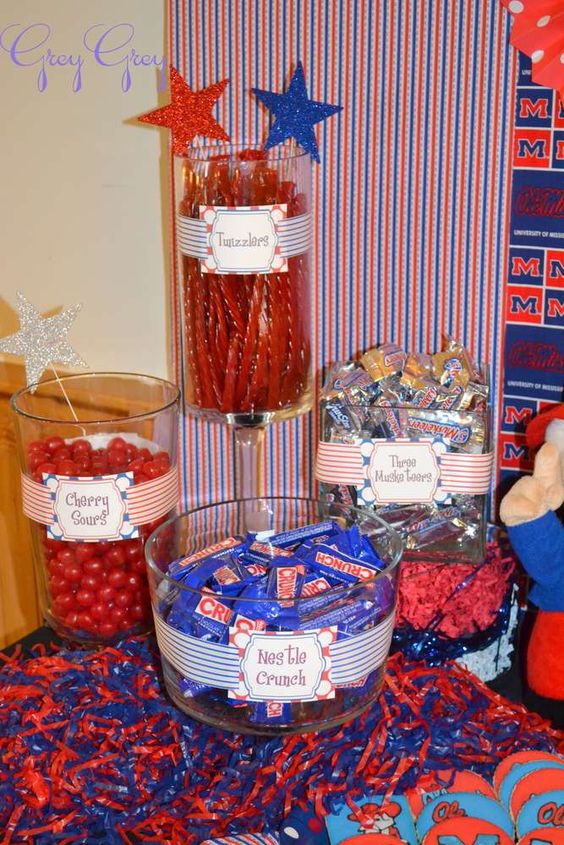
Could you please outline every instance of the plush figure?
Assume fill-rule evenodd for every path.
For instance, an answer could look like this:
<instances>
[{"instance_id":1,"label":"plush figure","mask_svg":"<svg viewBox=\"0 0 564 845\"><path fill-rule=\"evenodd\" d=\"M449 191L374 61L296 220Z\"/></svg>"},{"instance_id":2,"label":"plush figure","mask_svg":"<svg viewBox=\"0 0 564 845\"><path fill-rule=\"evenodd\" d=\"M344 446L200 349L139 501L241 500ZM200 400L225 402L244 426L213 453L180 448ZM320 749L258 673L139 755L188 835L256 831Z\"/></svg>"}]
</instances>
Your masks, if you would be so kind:
<instances>
[{"instance_id":1,"label":"plush figure","mask_svg":"<svg viewBox=\"0 0 564 845\"><path fill-rule=\"evenodd\" d=\"M530 592L530 600L538 609L527 652L527 685L535 696L530 703L532 707L553 720L555 726L564 727L564 527L556 512L564 503L564 403L537 415L529 424L526 431L528 447L534 449L546 440L536 454L533 474L518 480L502 500L499 513L507 528L512 546L534 583Z\"/></svg>"}]
</instances>

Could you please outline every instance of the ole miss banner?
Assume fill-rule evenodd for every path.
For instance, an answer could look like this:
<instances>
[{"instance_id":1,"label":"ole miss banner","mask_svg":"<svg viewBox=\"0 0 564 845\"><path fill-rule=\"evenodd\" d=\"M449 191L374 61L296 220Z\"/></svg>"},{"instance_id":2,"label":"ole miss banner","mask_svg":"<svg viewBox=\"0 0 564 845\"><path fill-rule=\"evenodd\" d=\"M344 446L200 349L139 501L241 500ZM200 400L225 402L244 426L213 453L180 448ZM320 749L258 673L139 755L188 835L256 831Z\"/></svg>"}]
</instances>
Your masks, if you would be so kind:
<instances>
[{"instance_id":1,"label":"ole miss banner","mask_svg":"<svg viewBox=\"0 0 564 845\"><path fill-rule=\"evenodd\" d=\"M508 267L505 304L506 329L505 334L503 393L501 409L501 432L498 458L502 479L509 480L517 472L532 467L532 456L528 455L523 431L529 419L547 404L563 400L564 376L564 107L556 92L531 83L529 59L520 55L516 98Z\"/></svg>"}]
</instances>

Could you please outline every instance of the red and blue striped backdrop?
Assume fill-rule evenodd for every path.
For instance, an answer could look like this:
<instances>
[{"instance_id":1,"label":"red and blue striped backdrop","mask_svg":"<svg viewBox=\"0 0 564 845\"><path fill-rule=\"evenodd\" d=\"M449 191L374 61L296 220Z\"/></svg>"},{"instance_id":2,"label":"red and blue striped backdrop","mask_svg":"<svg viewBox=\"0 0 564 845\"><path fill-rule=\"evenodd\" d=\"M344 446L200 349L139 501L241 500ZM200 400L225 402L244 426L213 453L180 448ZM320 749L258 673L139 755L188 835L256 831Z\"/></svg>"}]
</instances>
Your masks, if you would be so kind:
<instances>
[{"instance_id":1,"label":"red and blue striped backdrop","mask_svg":"<svg viewBox=\"0 0 564 845\"><path fill-rule=\"evenodd\" d=\"M508 44L509 15L498 2L438 0L391 2L368 0L169 0L169 33L173 63L194 89L229 76L231 82L215 113L234 141L262 140L268 117L249 91L252 86L281 92L298 58L303 60L310 98L345 106L343 112L317 128L322 161L315 169L314 199L317 218L313 268L314 348L318 379L324 366L386 340L394 340L411 350L435 350L446 331L463 340L480 360L491 362L494 390L500 385L502 311L507 259L507 233L511 178L511 139L517 57ZM234 492L234 456L231 435L219 426L186 419L183 432L185 503L192 504L230 497ZM273 427L267 440L265 488L274 493L301 493L310 489L317 418L315 414ZM183 376L178 293L174 288L174 357L179 380Z\"/></svg>"}]
</instances>

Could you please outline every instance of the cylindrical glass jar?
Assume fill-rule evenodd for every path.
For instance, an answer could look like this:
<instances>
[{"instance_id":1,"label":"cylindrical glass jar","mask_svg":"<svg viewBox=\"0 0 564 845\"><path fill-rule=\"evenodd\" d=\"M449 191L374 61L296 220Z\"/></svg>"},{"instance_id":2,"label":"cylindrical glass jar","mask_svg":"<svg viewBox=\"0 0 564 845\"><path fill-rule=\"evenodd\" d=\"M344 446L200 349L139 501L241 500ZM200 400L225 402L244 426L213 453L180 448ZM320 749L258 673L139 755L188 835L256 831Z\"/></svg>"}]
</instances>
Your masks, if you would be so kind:
<instances>
[{"instance_id":1,"label":"cylindrical glass jar","mask_svg":"<svg viewBox=\"0 0 564 845\"><path fill-rule=\"evenodd\" d=\"M47 380L19 391L12 397L12 409L16 414L24 512L30 516L40 597L45 620L60 635L85 644L102 643L150 628L150 607L142 545L150 533L174 512L178 493L177 440L179 390L172 383L150 376L115 373L90 373Z\"/></svg>"},{"instance_id":2,"label":"cylindrical glass jar","mask_svg":"<svg viewBox=\"0 0 564 845\"><path fill-rule=\"evenodd\" d=\"M392 633L402 544L397 534L378 517L360 509L308 499L279 497L230 501L203 507L167 521L149 537L146 547L150 592L166 687L175 705L196 719L237 732L276 734L317 730L341 723L363 711L380 693ZM273 534L316 524L318 536L336 522L342 529L356 526L384 565L380 572L352 563L350 582L346 587L316 587L294 598L273 598L268 586L257 588L257 598L245 598L228 576L223 583L230 585L215 595L209 588L193 588L187 578L173 578L175 567L190 566L210 553L228 549L251 529L261 548Z\"/></svg>"},{"instance_id":3,"label":"cylindrical glass jar","mask_svg":"<svg viewBox=\"0 0 564 845\"><path fill-rule=\"evenodd\" d=\"M295 416L309 409L312 401L310 331L311 158L305 151L285 144L267 152L259 148L220 145L211 147L193 147L185 156L175 157L175 185L177 205L176 234L184 310L185 393L190 412L237 425L259 425Z\"/></svg>"}]
</instances>

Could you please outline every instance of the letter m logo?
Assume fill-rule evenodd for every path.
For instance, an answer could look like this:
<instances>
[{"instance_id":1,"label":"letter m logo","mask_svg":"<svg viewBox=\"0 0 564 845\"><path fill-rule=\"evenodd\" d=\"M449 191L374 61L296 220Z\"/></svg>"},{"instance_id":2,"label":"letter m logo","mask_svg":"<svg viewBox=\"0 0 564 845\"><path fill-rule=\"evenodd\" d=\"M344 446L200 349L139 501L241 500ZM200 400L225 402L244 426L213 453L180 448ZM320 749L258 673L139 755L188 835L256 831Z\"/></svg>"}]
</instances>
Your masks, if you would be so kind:
<instances>
[{"instance_id":1,"label":"letter m logo","mask_svg":"<svg viewBox=\"0 0 564 845\"><path fill-rule=\"evenodd\" d=\"M504 443L503 454L503 458L505 462L509 463L513 461L517 462L526 457L526 447L518 445L512 442L507 441Z\"/></svg>"},{"instance_id":2,"label":"letter m logo","mask_svg":"<svg viewBox=\"0 0 564 845\"><path fill-rule=\"evenodd\" d=\"M540 159L544 159L546 155L545 149L546 143L545 139L539 138L533 141L526 138L520 138L518 141L518 158L527 158L527 157Z\"/></svg>"},{"instance_id":3,"label":"letter m logo","mask_svg":"<svg viewBox=\"0 0 564 845\"><path fill-rule=\"evenodd\" d=\"M456 834L443 834L437 836L438 845L469 845L470 839L461 840ZM499 845L500 840L498 834L477 834L472 845Z\"/></svg>"},{"instance_id":4,"label":"letter m logo","mask_svg":"<svg viewBox=\"0 0 564 845\"><path fill-rule=\"evenodd\" d=\"M511 301L510 312L515 315L526 314L533 316L539 314L539 301L537 296L533 295L527 296L526 298L518 294L513 294L511 297Z\"/></svg>"},{"instance_id":5,"label":"letter m logo","mask_svg":"<svg viewBox=\"0 0 564 845\"><path fill-rule=\"evenodd\" d=\"M538 98L534 100L530 98L523 97L520 102L520 109L519 118L526 119L530 117L536 117L542 119L546 119L549 117L548 112L548 98Z\"/></svg>"},{"instance_id":6,"label":"letter m logo","mask_svg":"<svg viewBox=\"0 0 564 845\"><path fill-rule=\"evenodd\" d=\"M564 317L564 301L560 301L558 298L552 297L548 297L548 318L557 318Z\"/></svg>"},{"instance_id":7,"label":"letter m logo","mask_svg":"<svg viewBox=\"0 0 564 845\"><path fill-rule=\"evenodd\" d=\"M507 425L519 425L520 423L527 422L531 417L533 412L531 408L525 407L520 409L512 405L507 405L505 409L504 422Z\"/></svg>"},{"instance_id":8,"label":"letter m logo","mask_svg":"<svg viewBox=\"0 0 564 845\"><path fill-rule=\"evenodd\" d=\"M512 257L512 268L511 272L513 276L529 275L537 277L540 276L540 257L531 257L526 259L522 256L517 255Z\"/></svg>"},{"instance_id":9,"label":"letter m logo","mask_svg":"<svg viewBox=\"0 0 564 845\"><path fill-rule=\"evenodd\" d=\"M549 278L552 279L564 278L564 261L555 258L551 258L549 262Z\"/></svg>"}]
</instances>

